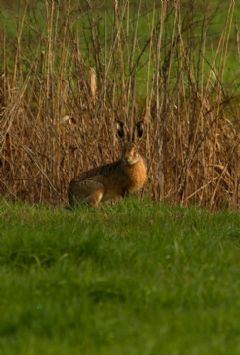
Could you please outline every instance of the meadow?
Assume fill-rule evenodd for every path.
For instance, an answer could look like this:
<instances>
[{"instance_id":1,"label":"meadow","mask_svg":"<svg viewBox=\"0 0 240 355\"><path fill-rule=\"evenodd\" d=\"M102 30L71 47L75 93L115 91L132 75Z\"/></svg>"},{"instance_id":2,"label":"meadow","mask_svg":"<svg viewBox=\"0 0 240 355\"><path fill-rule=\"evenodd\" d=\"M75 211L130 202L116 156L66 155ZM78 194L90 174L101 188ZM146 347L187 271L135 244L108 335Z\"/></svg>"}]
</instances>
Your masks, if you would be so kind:
<instances>
[{"instance_id":1,"label":"meadow","mask_svg":"<svg viewBox=\"0 0 240 355\"><path fill-rule=\"evenodd\" d=\"M239 8L234 1L128 1L11 1L0 0L0 279L0 355L80 355L137 354L146 355L240 355L239 328L240 305L239 250L240 246L239 133L240 102L239 61L240 55ZM95 210L82 206L72 211L66 210L68 184L72 177L89 168L117 159L119 151L114 124L116 119L121 119L130 127L136 119L144 119L145 133L141 149L148 165L148 181L141 196L130 197L116 204L104 204Z\"/></svg>"},{"instance_id":2,"label":"meadow","mask_svg":"<svg viewBox=\"0 0 240 355\"><path fill-rule=\"evenodd\" d=\"M106 205L94 210L82 207L74 212L42 205L16 204L0 201L0 295L0 353L4 355L71 354L173 354L177 355L240 354L239 334L240 284L239 277L240 217L237 212L225 211L210 213L203 209L174 207L164 203L154 203L147 199L130 198L115 205Z\"/></svg>"}]
</instances>

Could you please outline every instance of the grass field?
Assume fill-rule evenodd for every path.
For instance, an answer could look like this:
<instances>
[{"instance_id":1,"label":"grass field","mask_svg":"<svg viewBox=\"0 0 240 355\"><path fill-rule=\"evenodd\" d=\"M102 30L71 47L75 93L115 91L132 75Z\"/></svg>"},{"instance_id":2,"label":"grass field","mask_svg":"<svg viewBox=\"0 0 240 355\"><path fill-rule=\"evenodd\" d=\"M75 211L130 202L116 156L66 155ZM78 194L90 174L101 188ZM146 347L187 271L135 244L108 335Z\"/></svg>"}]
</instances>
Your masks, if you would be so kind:
<instances>
[{"instance_id":1,"label":"grass field","mask_svg":"<svg viewBox=\"0 0 240 355\"><path fill-rule=\"evenodd\" d=\"M206 206L214 210L223 206L239 207L239 111L240 8L233 2L214 1L208 4L202 1L168 2L166 9L162 1L123 1L101 0L80 2L32 1L0 1L0 122L0 195L20 202L14 203L0 199L0 355L220 355L240 355L240 257L240 212L229 210L212 212L198 208L182 208L145 199L130 198L115 205L103 205L97 209L80 208L72 212L60 207L66 199L69 180L91 167L114 160L118 154L114 128L115 119L124 119L129 125L136 118L145 118L147 128L143 148L149 170L146 192L157 200L168 198L172 201ZM95 94L88 74L96 71ZM71 124L62 124L65 117L75 118ZM35 201L36 205L26 204L20 200Z\"/></svg>"},{"instance_id":2,"label":"grass field","mask_svg":"<svg viewBox=\"0 0 240 355\"><path fill-rule=\"evenodd\" d=\"M145 200L130 199L113 206L105 205L96 210L81 208L73 212L41 206L32 206L24 204L10 204L4 201L0 203L0 355L75 354L169 354L212 354L240 354L239 334L240 298L239 258L240 238L240 217L237 212L225 211L210 213L205 210L191 208L187 209L160 204Z\"/></svg>"}]
</instances>

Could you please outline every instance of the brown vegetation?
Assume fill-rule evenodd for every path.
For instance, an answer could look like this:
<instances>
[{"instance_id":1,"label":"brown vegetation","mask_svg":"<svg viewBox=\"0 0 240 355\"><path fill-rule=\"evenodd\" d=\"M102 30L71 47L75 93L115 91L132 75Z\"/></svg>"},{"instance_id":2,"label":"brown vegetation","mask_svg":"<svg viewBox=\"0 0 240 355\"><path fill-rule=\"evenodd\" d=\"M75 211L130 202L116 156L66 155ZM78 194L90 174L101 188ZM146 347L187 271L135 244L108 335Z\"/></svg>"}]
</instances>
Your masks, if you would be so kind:
<instances>
[{"instance_id":1,"label":"brown vegetation","mask_svg":"<svg viewBox=\"0 0 240 355\"><path fill-rule=\"evenodd\" d=\"M3 31L1 38L3 64L0 81L0 194L13 199L21 199L33 202L46 201L53 204L65 204L67 188L70 180L83 171L117 159L119 152L115 135L115 119L124 119L128 125L141 118L145 120L147 131L142 149L147 161L149 179L144 191L157 200L166 199L183 203L195 203L212 208L227 206L239 206L239 138L238 127L239 105L233 105L233 99L224 86L223 79L235 1L230 2L225 24L215 49L215 54L210 64L206 58L206 35L211 16L203 15L197 24L201 28L199 38L195 39L193 29L196 24L193 8L189 7L187 11L177 2L162 1L152 12L147 39L140 38L138 24L141 14L141 7L137 9L132 18L128 0L121 2L114 0L112 26L106 25L106 18L100 20L100 15L92 13L91 2L86 0L83 8L72 9L69 2L65 9L60 9L55 1L45 1L47 28L42 34L36 29L34 45L27 43L24 33L27 24L28 5L21 16L15 40L11 42ZM86 22L81 28L71 24L77 12ZM144 83L139 94L138 72L142 70ZM83 38L86 46L82 49Z\"/></svg>"}]
</instances>

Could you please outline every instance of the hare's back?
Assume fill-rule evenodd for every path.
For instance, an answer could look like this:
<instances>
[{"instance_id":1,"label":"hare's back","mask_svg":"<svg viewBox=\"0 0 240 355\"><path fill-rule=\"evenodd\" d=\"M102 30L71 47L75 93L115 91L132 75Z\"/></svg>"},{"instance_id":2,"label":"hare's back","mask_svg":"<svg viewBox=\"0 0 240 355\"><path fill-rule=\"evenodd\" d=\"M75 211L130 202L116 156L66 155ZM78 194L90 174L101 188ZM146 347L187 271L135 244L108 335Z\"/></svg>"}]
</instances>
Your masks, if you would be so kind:
<instances>
[{"instance_id":1,"label":"hare's back","mask_svg":"<svg viewBox=\"0 0 240 355\"><path fill-rule=\"evenodd\" d=\"M94 177L98 178L102 176L102 177L106 177L118 171L121 165L121 161L120 160L113 163L108 164L95 168L89 170L82 173L77 177L72 180L76 182L78 181L82 181L88 179L94 178Z\"/></svg>"}]
</instances>

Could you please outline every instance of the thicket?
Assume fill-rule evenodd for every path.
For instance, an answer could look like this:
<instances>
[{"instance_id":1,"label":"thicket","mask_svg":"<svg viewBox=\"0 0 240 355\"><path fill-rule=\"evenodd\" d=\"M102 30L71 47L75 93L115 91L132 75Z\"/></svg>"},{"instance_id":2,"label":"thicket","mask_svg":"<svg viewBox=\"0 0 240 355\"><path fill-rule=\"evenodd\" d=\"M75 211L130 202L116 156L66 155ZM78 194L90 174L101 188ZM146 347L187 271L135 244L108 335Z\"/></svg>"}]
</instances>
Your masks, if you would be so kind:
<instances>
[{"instance_id":1,"label":"thicket","mask_svg":"<svg viewBox=\"0 0 240 355\"><path fill-rule=\"evenodd\" d=\"M46 201L53 204L66 203L66 192L70 179L84 170L119 158L119 149L115 131L115 119L122 120L130 127L136 119L144 119L146 128L145 138L141 147L147 161L149 179L144 191L156 200L165 199L183 204L195 203L212 208L226 206L237 207L239 202L239 81L232 71L229 53L233 53L239 62L239 31L234 17L235 1L229 1L224 10L212 4L175 1L146 2L113 1L111 6L101 6L100 2L86 0L80 3L48 1L28 3L21 7L17 17L13 9L5 10L9 19L14 18L16 29L2 21L0 40L1 71L0 80L0 194L15 200L19 199L33 202ZM213 20L221 11L225 11L223 24L213 36ZM235 80L230 85L227 79L231 74Z\"/></svg>"}]
</instances>

